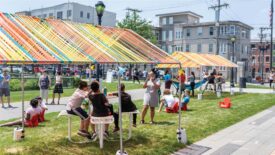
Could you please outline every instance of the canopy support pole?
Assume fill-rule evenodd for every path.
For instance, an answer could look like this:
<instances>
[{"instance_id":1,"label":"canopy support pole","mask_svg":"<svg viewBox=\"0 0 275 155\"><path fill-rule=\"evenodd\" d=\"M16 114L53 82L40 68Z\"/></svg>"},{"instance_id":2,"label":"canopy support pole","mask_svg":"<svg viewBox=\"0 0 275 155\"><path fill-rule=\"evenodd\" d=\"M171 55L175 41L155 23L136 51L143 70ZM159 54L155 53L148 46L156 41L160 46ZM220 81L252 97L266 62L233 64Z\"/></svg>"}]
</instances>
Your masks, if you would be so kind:
<instances>
[{"instance_id":1,"label":"canopy support pole","mask_svg":"<svg viewBox=\"0 0 275 155\"><path fill-rule=\"evenodd\" d=\"M22 102L22 129L24 133L24 129L25 125L24 122L25 118L25 114L24 110L25 112L24 107L24 92L25 94L24 89L24 66L23 63L21 67L22 67L21 78L21 88Z\"/></svg>"},{"instance_id":2,"label":"canopy support pole","mask_svg":"<svg viewBox=\"0 0 275 155\"><path fill-rule=\"evenodd\" d=\"M118 96L119 112L119 122L120 132L119 130L120 136L120 149L121 150L117 151L116 155L128 155L126 154L128 153L124 152L123 143L123 139L122 124L122 112L121 97L121 76L119 70L120 65L118 62L117 66L118 72Z\"/></svg>"},{"instance_id":3,"label":"canopy support pole","mask_svg":"<svg viewBox=\"0 0 275 155\"><path fill-rule=\"evenodd\" d=\"M91 70L91 66L92 66L90 62L89 67L89 75L88 86L90 87L92 81L91 80L91 75L92 77ZM91 114L91 110L90 105L91 107L91 102L92 101L88 100L88 114L89 116Z\"/></svg>"}]
</instances>

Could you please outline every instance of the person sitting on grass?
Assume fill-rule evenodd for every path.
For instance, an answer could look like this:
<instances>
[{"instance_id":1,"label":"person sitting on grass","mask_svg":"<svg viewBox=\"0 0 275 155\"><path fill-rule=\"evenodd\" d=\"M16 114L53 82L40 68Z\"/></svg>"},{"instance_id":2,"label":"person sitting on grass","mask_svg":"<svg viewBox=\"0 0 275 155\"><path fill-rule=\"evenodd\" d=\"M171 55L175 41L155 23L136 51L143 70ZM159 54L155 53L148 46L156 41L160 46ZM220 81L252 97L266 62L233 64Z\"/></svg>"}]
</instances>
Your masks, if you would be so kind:
<instances>
[{"instance_id":1,"label":"person sitting on grass","mask_svg":"<svg viewBox=\"0 0 275 155\"><path fill-rule=\"evenodd\" d=\"M185 90L185 94L184 92L181 103L181 107L183 107L189 103L190 101L190 91L189 90Z\"/></svg>"},{"instance_id":2,"label":"person sitting on grass","mask_svg":"<svg viewBox=\"0 0 275 155\"><path fill-rule=\"evenodd\" d=\"M39 104L37 99L32 99L30 102L30 106L32 106L28 108L25 113L26 113L24 121L24 125L27 126L29 126L28 121L30 121L34 116L39 115L40 115L40 111L41 112L39 108L38 109L38 104ZM0 127L13 126L21 125L22 123L22 119L12 122L10 122L0 125Z\"/></svg>"},{"instance_id":3,"label":"person sitting on grass","mask_svg":"<svg viewBox=\"0 0 275 155\"><path fill-rule=\"evenodd\" d=\"M166 108L173 108L174 105L176 100L175 99L173 95L172 95L170 90L169 89L165 89L163 93L163 95L160 101L161 101L160 107L158 112L161 112L164 105L165 105Z\"/></svg>"},{"instance_id":4,"label":"person sitting on grass","mask_svg":"<svg viewBox=\"0 0 275 155\"><path fill-rule=\"evenodd\" d=\"M100 86L98 81L93 81L91 84L91 89L93 93L94 94L89 95L89 99L91 102L93 106L93 110L91 115L94 117L104 117L108 116L113 115L113 108L111 104L110 105L107 99L104 94L100 92ZM105 126L105 130L104 137L108 137L109 135L108 129L109 125L107 123ZM92 139L96 138L96 136L95 127L93 123L92 125L92 131L93 129Z\"/></svg>"},{"instance_id":5,"label":"person sitting on grass","mask_svg":"<svg viewBox=\"0 0 275 155\"><path fill-rule=\"evenodd\" d=\"M120 87L121 87L121 102L122 112L132 112L137 110L137 108L135 104L133 102L130 95L129 94L125 92L125 85L122 83ZM114 119L114 120L115 127L113 131L114 132L120 131L118 130L120 129L118 125L119 121L119 114L117 113L113 113ZM133 126L136 127L136 124L137 114L133 114ZM112 95L117 96L118 96L118 93L112 93Z\"/></svg>"},{"instance_id":6,"label":"person sitting on grass","mask_svg":"<svg viewBox=\"0 0 275 155\"><path fill-rule=\"evenodd\" d=\"M90 132L89 134L88 130L90 123L90 118L86 111L84 111L81 107L81 105L84 99L87 98L90 93L87 82L81 81L80 80L79 86L70 98L67 104L67 113L70 114L78 116L81 118L80 127L80 128L77 134L79 135L90 139L91 137Z\"/></svg>"},{"instance_id":7,"label":"person sitting on grass","mask_svg":"<svg viewBox=\"0 0 275 155\"><path fill-rule=\"evenodd\" d=\"M40 118L39 122L41 122L45 121L44 117L46 109L47 111L48 109L46 105L43 101L41 97L39 96L34 99L38 100L38 107L40 110L41 111Z\"/></svg>"}]
</instances>

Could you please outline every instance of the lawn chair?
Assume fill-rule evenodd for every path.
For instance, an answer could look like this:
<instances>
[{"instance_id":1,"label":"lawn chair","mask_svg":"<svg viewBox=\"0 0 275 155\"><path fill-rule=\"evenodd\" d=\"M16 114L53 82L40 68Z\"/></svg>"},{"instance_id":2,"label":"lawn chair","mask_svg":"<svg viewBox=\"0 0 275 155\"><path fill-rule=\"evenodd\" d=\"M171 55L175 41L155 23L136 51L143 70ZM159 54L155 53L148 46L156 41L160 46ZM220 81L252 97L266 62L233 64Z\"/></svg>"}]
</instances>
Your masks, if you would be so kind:
<instances>
[{"instance_id":1,"label":"lawn chair","mask_svg":"<svg viewBox=\"0 0 275 155\"><path fill-rule=\"evenodd\" d=\"M129 125L128 132L129 130L128 135L128 139L126 140L128 140L132 137L132 133L133 119L133 114L139 114L140 113L137 109L136 111L128 112L122 112L122 114L128 114L129 116Z\"/></svg>"},{"instance_id":2,"label":"lawn chair","mask_svg":"<svg viewBox=\"0 0 275 155\"><path fill-rule=\"evenodd\" d=\"M224 108L228 109L231 108L232 102L231 104L231 99L229 98L224 98L224 101L223 102L219 102L219 104L220 108Z\"/></svg>"},{"instance_id":3,"label":"lawn chair","mask_svg":"<svg viewBox=\"0 0 275 155\"><path fill-rule=\"evenodd\" d=\"M58 118L62 116L65 117L69 118L68 119L68 139L71 143L80 144L88 143L93 142L89 140L83 141L73 141L71 137L72 123L72 117L76 117L76 115L69 114L68 115L67 110L63 110L59 113Z\"/></svg>"},{"instance_id":4,"label":"lawn chair","mask_svg":"<svg viewBox=\"0 0 275 155\"><path fill-rule=\"evenodd\" d=\"M101 117L91 117L91 123L95 125L96 129L97 136L99 139L99 141L100 149L104 148L103 147L104 138L105 126L106 124L110 124L114 122L114 119L112 115L111 116Z\"/></svg>"}]
</instances>

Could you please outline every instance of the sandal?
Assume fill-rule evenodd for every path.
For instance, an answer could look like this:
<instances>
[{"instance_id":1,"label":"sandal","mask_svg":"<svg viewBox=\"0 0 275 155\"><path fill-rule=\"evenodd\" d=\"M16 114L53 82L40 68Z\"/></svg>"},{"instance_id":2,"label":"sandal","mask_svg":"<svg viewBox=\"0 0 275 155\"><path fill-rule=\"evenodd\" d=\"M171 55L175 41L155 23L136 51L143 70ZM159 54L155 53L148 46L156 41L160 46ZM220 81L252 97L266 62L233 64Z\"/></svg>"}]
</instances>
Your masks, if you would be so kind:
<instances>
[{"instance_id":1,"label":"sandal","mask_svg":"<svg viewBox=\"0 0 275 155\"><path fill-rule=\"evenodd\" d=\"M152 124L156 124L155 123L154 121L150 121L151 126Z\"/></svg>"},{"instance_id":2,"label":"sandal","mask_svg":"<svg viewBox=\"0 0 275 155\"><path fill-rule=\"evenodd\" d=\"M141 119L140 124L145 124L145 122L146 121L142 120Z\"/></svg>"}]
</instances>

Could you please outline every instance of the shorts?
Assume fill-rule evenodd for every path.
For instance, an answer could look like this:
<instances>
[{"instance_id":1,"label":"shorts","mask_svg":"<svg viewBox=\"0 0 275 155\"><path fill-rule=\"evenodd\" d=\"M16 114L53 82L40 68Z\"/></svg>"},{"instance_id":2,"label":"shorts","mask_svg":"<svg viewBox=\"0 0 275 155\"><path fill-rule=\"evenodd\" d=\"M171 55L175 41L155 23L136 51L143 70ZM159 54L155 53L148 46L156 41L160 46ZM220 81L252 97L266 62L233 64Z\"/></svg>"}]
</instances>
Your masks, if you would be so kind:
<instances>
[{"instance_id":1,"label":"shorts","mask_svg":"<svg viewBox=\"0 0 275 155\"><path fill-rule=\"evenodd\" d=\"M54 89L53 93L58 93L59 94L63 93L63 88L62 84L58 83L56 83Z\"/></svg>"},{"instance_id":2,"label":"shorts","mask_svg":"<svg viewBox=\"0 0 275 155\"><path fill-rule=\"evenodd\" d=\"M180 86L180 89L182 92L185 91L186 88L184 83L183 82Z\"/></svg>"},{"instance_id":3,"label":"shorts","mask_svg":"<svg viewBox=\"0 0 275 155\"><path fill-rule=\"evenodd\" d=\"M43 99L47 99L48 97L48 89L40 89L40 97Z\"/></svg>"},{"instance_id":4,"label":"shorts","mask_svg":"<svg viewBox=\"0 0 275 155\"><path fill-rule=\"evenodd\" d=\"M71 110L67 110L67 113L70 114L78 116L82 119L80 120L87 120L89 117L86 111L85 111L80 107L72 109Z\"/></svg>"},{"instance_id":5,"label":"shorts","mask_svg":"<svg viewBox=\"0 0 275 155\"><path fill-rule=\"evenodd\" d=\"M149 105L151 107L157 107L159 102L159 96L158 92L156 93L145 93L144 96L144 100L143 105Z\"/></svg>"},{"instance_id":6,"label":"shorts","mask_svg":"<svg viewBox=\"0 0 275 155\"><path fill-rule=\"evenodd\" d=\"M10 96L10 89L8 88L1 88L0 91L0 96L2 97L4 94L6 97Z\"/></svg>"}]
</instances>

